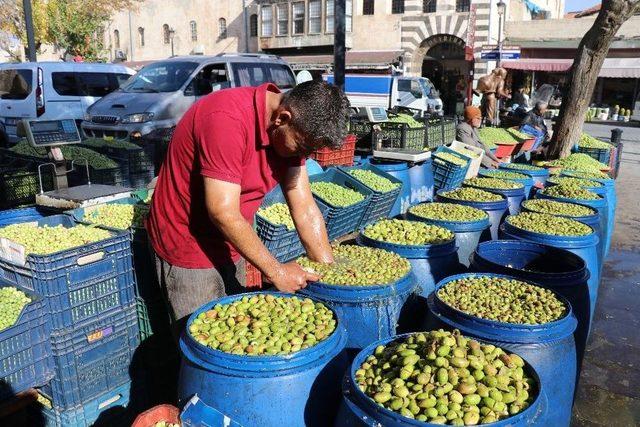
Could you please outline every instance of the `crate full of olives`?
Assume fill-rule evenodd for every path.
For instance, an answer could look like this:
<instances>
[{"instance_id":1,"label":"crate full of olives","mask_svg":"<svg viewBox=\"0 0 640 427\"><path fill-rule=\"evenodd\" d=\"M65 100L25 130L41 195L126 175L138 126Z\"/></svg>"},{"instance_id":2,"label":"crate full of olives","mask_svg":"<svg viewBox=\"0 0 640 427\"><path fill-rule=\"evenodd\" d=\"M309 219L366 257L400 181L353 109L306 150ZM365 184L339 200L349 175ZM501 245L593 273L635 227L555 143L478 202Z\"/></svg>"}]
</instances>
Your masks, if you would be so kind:
<instances>
[{"instance_id":1,"label":"crate full of olives","mask_svg":"<svg viewBox=\"0 0 640 427\"><path fill-rule=\"evenodd\" d=\"M470 159L454 150L447 147L441 146L432 155L432 169L434 180L434 187L438 189L452 189L458 187L465 178L471 163Z\"/></svg>"},{"instance_id":2,"label":"crate full of olives","mask_svg":"<svg viewBox=\"0 0 640 427\"><path fill-rule=\"evenodd\" d=\"M363 393L365 398L385 409L399 414L406 419L432 424L455 425L483 425L505 420L523 412L536 401L539 391L539 385L532 368L520 357L494 345L486 344L464 336L457 330L449 332L442 329L399 336L367 350L372 354L359 354L352 369L352 379L357 393Z\"/></svg>"}]
</instances>

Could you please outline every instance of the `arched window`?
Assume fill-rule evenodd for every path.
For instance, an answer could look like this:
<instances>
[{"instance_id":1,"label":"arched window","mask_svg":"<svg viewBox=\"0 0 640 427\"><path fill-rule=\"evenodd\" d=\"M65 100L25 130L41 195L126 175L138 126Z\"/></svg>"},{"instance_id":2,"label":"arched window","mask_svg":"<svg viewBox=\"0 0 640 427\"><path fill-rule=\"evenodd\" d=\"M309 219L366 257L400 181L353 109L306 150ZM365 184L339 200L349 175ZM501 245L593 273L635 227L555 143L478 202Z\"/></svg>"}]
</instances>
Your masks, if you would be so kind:
<instances>
[{"instance_id":1,"label":"arched window","mask_svg":"<svg viewBox=\"0 0 640 427\"><path fill-rule=\"evenodd\" d=\"M165 44L169 44L170 42L170 29L168 24L164 24L162 28L163 28L163 43Z\"/></svg>"},{"instance_id":2,"label":"arched window","mask_svg":"<svg viewBox=\"0 0 640 427\"><path fill-rule=\"evenodd\" d=\"M258 18L257 14L252 14L250 17L250 36L253 37L257 37L258 33Z\"/></svg>"},{"instance_id":3,"label":"arched window","mask_svg":"<svg viewBox=\"0 0 640 427\"><path fill-rule=\"evenodd\" d=\"M194 20L190 21L191 41L197 41L197 26L196 21L192 21Z\"/></svg>"},{"instance_id":4,"label":"arched window","mask_svg":"<svg viewBox=\"0 0 640 427\"><path fill-rule=\"evenodd\" d=\"M114 48L116 49L120 49L120 37L119 30L115 29L113 33L114 39Z\"/></svg>"},{"instance_id":5,"label":"arched window","mask_svg":"<svg viewBox=\"0 0 640 427\"><path fill-rule=\"evenodd\" d=\"M226 19L222 18L220 18L218 22L219 24L219 38L222 39L226 39L227 37L227 30Z\"/></svg>"},{"instance_id":6,"label":"arched window","mask_svg":"<svg viewBox=\"0 0 640 427\"><path fill-rule=\"evenodd\" d=\"M138 31L139 45L140 47L144 47L145 45L145 41L144 28L139 26Z\"/></svg>"},{"instance_id":7,"label":"arched window","mask_svg":"<svg viewBox=\"0 0 640 427\"><path fill-rule=\"evenodd\" d=\"M437 0L423 0L423 13L434 13L436 12L437 4Z\"/></svg>"}]
</instances>

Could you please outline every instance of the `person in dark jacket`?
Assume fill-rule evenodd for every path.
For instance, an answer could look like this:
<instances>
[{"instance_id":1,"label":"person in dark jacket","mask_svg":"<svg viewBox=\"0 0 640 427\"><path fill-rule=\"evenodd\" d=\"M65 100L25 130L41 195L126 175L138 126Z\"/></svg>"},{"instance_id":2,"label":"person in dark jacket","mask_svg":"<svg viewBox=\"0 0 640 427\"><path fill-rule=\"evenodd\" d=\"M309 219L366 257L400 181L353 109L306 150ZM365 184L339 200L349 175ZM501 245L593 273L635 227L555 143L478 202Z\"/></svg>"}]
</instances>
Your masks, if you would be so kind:
<instances>
[{"instance_id":1,"label":"person in dark jacket","mask_svg":"<svg viewBox=\"0 0 640 427\"><path fill-rule=\"evenodd\" d=\"M465 144L483 149L484 153L482 165L488 168L497 168L500 162L498 158L491 152L489 148L480 141L477 129L479 128L482 121L482 112L478 107L472 106L467 106L464 111L464 115L465 121L459 123L456 129L456 140Z\"/></svg>"}]
</instances>

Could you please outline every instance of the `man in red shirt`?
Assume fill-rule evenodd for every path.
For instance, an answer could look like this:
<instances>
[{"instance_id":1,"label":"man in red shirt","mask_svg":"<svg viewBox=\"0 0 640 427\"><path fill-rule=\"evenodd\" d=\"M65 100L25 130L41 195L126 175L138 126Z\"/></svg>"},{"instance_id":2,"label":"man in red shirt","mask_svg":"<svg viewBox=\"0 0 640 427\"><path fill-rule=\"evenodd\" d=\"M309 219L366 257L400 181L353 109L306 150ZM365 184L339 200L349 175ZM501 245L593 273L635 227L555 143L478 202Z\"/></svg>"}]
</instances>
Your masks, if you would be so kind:
<instances>
[{"instance_id":1,"label":"man in red shirt","mask_svg":"<svg viewBox=\"0 0 640 427\"><path fill-rule=\"evenodd\" d=\"M265 194L280 183L298 232L309 257L320 262L334 262L323 218L312 196L304 158L318 148L340 146L347 130L349 104L344 94L336 87L323 82L312 81L298 85L288 93L281 93L276 86L269 83L256 88L240 88L224 90L209 95L192 106L177 125L156 184L147 227L156 259L157 271L162 290L169 304L171 317L178 331L187 316L200 306L227 293L237 293L244 284L245 259L255 265L276 288L284 292L295 292L319 277L302 269L294 262L280 264L266 249L252 227L253 218Z\"/></svg>"}]
</instances>

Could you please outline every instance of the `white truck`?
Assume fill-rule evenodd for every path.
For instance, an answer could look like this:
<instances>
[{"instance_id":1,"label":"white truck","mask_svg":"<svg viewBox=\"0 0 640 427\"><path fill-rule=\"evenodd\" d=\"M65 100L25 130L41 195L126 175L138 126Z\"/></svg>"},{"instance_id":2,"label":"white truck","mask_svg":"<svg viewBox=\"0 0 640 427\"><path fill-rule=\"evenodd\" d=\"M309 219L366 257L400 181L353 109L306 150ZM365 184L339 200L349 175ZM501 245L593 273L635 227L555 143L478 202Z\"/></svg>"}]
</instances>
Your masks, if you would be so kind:
<instances>
[{"instance_id":1,"label":"white truck","mask_svg":"<svg viewBox=\"0 0 640 427\"><path fill-rule=\"evenodd\" d=\"M377 74L346 74L345 79L345 92L353 108L372 107L381 107L387 109L400 106L422 111L423 113L443 115L443 105L438 92L429 79L422 77L411 77ZM331 74L324 74L323 79L332 84L335 77Z\"/></svg>"}]
</instances>

